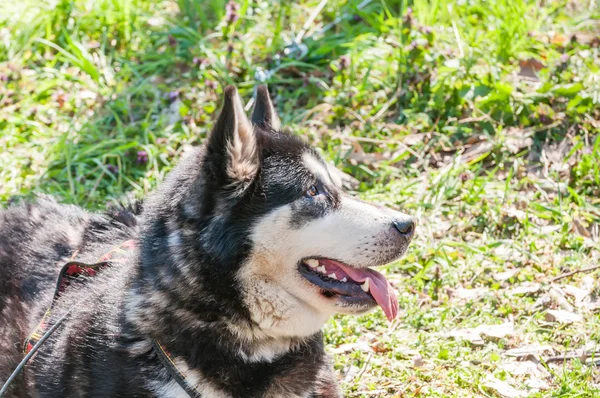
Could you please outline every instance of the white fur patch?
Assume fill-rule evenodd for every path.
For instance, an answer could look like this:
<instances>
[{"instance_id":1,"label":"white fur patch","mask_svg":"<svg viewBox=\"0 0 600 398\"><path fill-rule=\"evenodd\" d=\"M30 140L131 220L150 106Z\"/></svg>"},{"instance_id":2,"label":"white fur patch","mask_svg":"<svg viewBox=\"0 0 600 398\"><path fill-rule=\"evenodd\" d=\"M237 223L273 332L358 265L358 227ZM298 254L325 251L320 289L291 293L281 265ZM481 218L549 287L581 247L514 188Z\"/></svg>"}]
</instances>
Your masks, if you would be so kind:
<instances>
[{"instance_id":1,"label":"white fur patch","mask_svg":"<svg viewBox=\"0 0 600 398\"><path fill-rule=\"evenodd\" d=\"M294 275L290 275L288 267L277 270L277 265L284 264L284 260L277 255L262 248L256 248L250 260L240 270L238 276L244 287L245 301L251 312L252 320L256 322L262 333L270 338L274 338L286 336L291 337L305 337L316 333L333 313L324 313L306 304L303 300L295 296L287 287L294 284Z\"/></svg>"},{"instance_id":2,"label":"white fur patch","mask_svg":"<svg viewBox=\"0 0 600 398\"><path fill-rule=\"evenodd\" d=\"M339 313L361 313L365 308L354 308L338 305L336 300L323 297L319 288L307 281L297 270L300 259L319 256L334 259L358 267L375 266L395 260L406 248L399 244L397 232L393 228L392 221L409 217L392 210L373 206L346 196L341 196L339 208L298 228L291 228L291 222L294 215L291 205L282 206L270 213L257 224L252 232L253 251L247 262L240 270L237 276L244 288L244 298L254 320L266 334L272 336L307 336L317 332L332 314ZM322 172L324 168L320 163L316 164L306 155L305 163L311 167L314 173Z\"/></svg>"},{"instance_id":3,"label":"white fur patch","mask_svg":"<svg viewBox=\"0 0 600 398\"><path fill-rule=\"evenodd\" d=\"M327 168L315 155L309 152L305 152L302 156L303 163L308 170L315 176L322 181L326 183L331 183L332 181Z\"/></svg>"}]
</instances>

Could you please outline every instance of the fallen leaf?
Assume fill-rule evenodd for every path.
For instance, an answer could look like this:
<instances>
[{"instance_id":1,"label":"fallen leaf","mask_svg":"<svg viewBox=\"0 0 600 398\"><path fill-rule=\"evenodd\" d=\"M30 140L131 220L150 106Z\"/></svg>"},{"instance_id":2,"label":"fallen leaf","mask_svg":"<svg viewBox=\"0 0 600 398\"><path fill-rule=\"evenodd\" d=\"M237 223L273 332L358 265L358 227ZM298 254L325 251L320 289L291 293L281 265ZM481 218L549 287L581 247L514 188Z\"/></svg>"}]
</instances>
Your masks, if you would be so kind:
<instances>
[{"instance_id":1,"label":"fallen leaf","mask_svg":"<svg viewBox=\"0 0 600 398\"><path fill-rule=\"evenodd\" d=\"M571 296L575 299L575 303L577 307L581 307L585 303L583 303L586 298L590 295L590 292L586 290L578 288L574 286L570 285L563 285L562 288L567 295Z\"/></svg>"},{"instance_id":2,"label":"fallen leaf","mask_svg":"<svg viewBox=\"0 0 600 398\"><path fill-rule=\"evenodd\" d=\"M388 352L392 349L388 346L390 345L386 345L382 342L375 342L375 343L371 345L372 350L377 353L383 353Z\"/></svg>"},{"instance_id":3,"label":"fallen leaf","mask_svg":"<svg viewBox=\"0 0 600 398\"><path fill-rule=\"evenodd\" d=\"M422 357L418 356L418 357L413 358L413 367L418 368L422 367L426 364L425 363Z\"/></svg>"},{"instance_id":4,"label":"fallen leaf","mask_svg":"<svg viewBox=\"0 0 600 398\"><path fill-rule=\"evenodd\" d=\"M360 368L356 366L352 365L344 372L344 380L345 382L349 382L353 380L360 372Z\"/></svg>"},{"instance_id":5,"label":"fallen leaf","mask_svg":"<svg viewBox=\"0 0 600 398\"><path fill-rule=\"evenodd\" d=\"M473 145L477 143L485 141L488 138L484 135L480 135L474 134L470 136L469 136L466 141L465 144L468 145Z\"/></svg>"},{"instance_id":6,"label":"fallen leaf","mask_svg":"<svg viewBox=\"0 0 600 398\"><path fill-rule=\"evenodd\" d=\"M493 148L493 144L490 142L480 142L468 148L461 156L460 159L462 164L468 163L478 158L486 153L489 153Z\"/></svg>"},{"instance_id":7,"label":"fallen leaf","mask_svg":"<svg viewBox=\"0 0 600 398\"><path fill-rule=\"evenodd\" d=\"M568 38L565 36L559 33L556 33L551 36L551 40L550 40L552 44L561 46L565 44L567 42Z\"/></svg>"},{"instance_id":8,"label":"fallen leaf","mask_svg":"<svg viewBox=\"0 0 600 398\"><path fill-rule=\"evenodd\" d=\"M520 270L518 269L512 269L506 271L494 274L493 277L496 281L501 282L507 281L508 280L514 277L519 274Z\"/></svg>"},{"instance_id":9,"label":"fallen leaf","mask_svg":"<svg viewBox=\"0 0 600 398\"><path fill-rule=\"evenodd\" d=\"M508 207L503 207L502 210L503 214L511 218L522 221L526 219L527 217L526 213L524 211L517 209L513 207L510 207L506 206Z\"/></svg>"},{"instance_id":10,"label":"fallen leaf","mask_svg":"<svg viewBox=\"0 0 600 398\"><path fill-rule=\"evenodd\" d=\"M352 343L348 343L342 344L336 347L329 350L334 354L341 354L356 351L368 352L373 351L369 344L365 341L359 341Z\"/></svg>"},{"instance_id":11,"label":"fallen leaf","mask_svg":"<svg viewBox=\"0 0 600 398\"><path fill-rule=\"evenodd\" d=\"M469 300L473 300L477 298L481 297L488 293L488 289L486 288L479 288L469 289L463 288L459 288L455 290L454 289L453 296L460 299Z\"/></svg>"},{"instance_id":12,"label":"fallen leaf","mask_svg":"<svg viewBox=\"0 0 600 398\"><path fill-rule=\"evenodd\" d=\"M572 231L580 235L587 238L591 238L592 236L591 234L586 228L579 220L575 219L573 221L573 226Z\"/></svg>"},{"instance_id":13,"label":"fallen leaf","mask_svg":"<svg viewBox=\"0 0 600 398\"><path fill-rule=\"evenodd\" d=\"M597 36L586 32L579 32L574 34L573 34L570 39L572 41L579 43L588 45L592 47L600 47L600 37Z\"/></svg>"},{"instance_id":14,"label":"fallen leaf","mask_svg":"<svg viewBox=\"0 0 600 398\"><path fill-rule=\"evenodd\" d=\"M573 312L574 308L569 302L566 298L566 293L561 287L557 285L553 285L548 292L548 294L553 301L563 310L569 312Z\"/></svg>"},{"instance_id":15,"label":"fallen leaf","mask_svg":"<svg viewBox=\"0 0 600 398\"><path fill-rule=\"evenodd\" d=\"M515 334L514 326L514 322L504 322L506 323L495 325L481 325L476 328L479 332L481 336L490 339L501 339Z\"/></svg>"},{"instance_id":16,"label":"fallen leaf","mask_svg":"<svg viewBox=\"0 0 600 398\"><path fill-rule=\"evenodd\" d=\"M503 145L507 150L514 154L519 153L522 149L528 148L532 146L534 142L530 134L526 133L522 129L513 127L506 130L506 136Z\"/></svg>"},{"instance_id":17,"label":"fallen leaf","mask_svg":"<svg viewBox=\"0 0 600 398\"><path fill-rule=\"evenodd\" d=\"M562 228L561 225L545 225L547 226L543 226L540 228L540 232L545 235L550 235L553 233L558 231Z\"/></svg>"},{"instance_id":18,"label":"fallen leaf","mask_svg":"<svg viewBox=\"0 0 600 398\"><path fill-rule=\"evenodd\" d=\"M533 361L527 360L525 361L514 361L501 364L499 368L515 376L529 376L538 378L541 377L547 377L551 375L543 366Z\"/></svg>"},{"instance_id":19,"label":"fallen leaf","mask_svg":"<svg viewBox=\"0 0 600 398\"><path fill-rule=\"evenodd\" d=\"M436 222L431 225L433 232L433 237L438 239L444 237L451 228L453 224L447 221L439 220L441 221Z\"/></svg>"},{"instance_id":20,"label":"fallen leaf","mask_svg":"<svg viewBox=\"0 0 600 398\"><path fill-rule=\"evenodd\" d=\"M525 393L516 389L506 382L498 379L490 375L488 375L484 382L484 386L490 389L499 395L503 397L510 398L517 398L525 396Z\"/></svg>"},{"instance_id":21,"label":"fallen leaf","mask_svg":"<svg viewBox=\"0 0 600 398\"><path fill-rule=\"evenodd\" d=\"M474 345L480 346L485 343L479 332L474 328L469 328L467 329L463 329L453 330L448 333L448 336L457 340L464 340L469 342Z\"/></svg>"},{"instance_id":22,"label":"fallen leaf","mask_svg":"<svg viewBox=\"0 0 600 398\"><path fill-rule=\"evenodd\" d=\"M534 378L530 378L525 381L525 386L532 390L546 390L550 388L550 385L545 381L541 379Z\"/></svg>"},{"instance_id":23,"label":"fallen leaf","mask_svg":"<svg viewBox=\"0 0 600 398\"><path fill-rule=\"evenodd\" d=\"M544 64L538 60L533 58L528 59L519 61L519 65L520 69L518 75L532 80L539 80L537 73L539 71L544 67Z\"/></svg>"},{"instance_id":24,"label":"fallen leaf","mask_svg":"<svg viewBox=\"0 0 600 398\"><path fill-rule=\"evenodd\" d=\"M588 292L592 292L595 288L596 278L593 277L589 275L587 275L582 279L581 284L585 290L586 289Z\"/></svg>"},{"instance_id":25,"label":"fallen leaf","mask_svg":"<svg viewBox=\"0 0 600 398\"><path fill-rule=\"evenodd\" d=\"M403 143L407 145L408 146L413 146L419 144L423 142L425 138L425 134L421 133L417 133L419 134L410 134L405 136L401 138Z\"/></svg>"},{"instance_id":26,"label":"fallen leaf","mask_svg":"<svg viewBox=\"0 0 600 398\"><path fill-rule=\"evenodd\" d=\"M510 295L532 295L540 291L542 286L540 283L534 282L525 282L509 290L507 294Z\"/></svg>"},{"instance_id":27,"label":"fallen leaf","mask_svg":"<svg viewBox=\"0 0 600 398\"><path fill-rule=\"evenodd\" d=\"M568 324L576 322L580 322L583 321L583 317L578 314L564 310L547 310L546 314L545 319L550 322L556 322L564 324Z\"/></svg>"},{"instance_id":28,"label":"fallen leaf","mask_svg":"<svg viewBox=\"0 0 600 398\"><path fill-rule=\"evenodd\" d=\"M483 345L486 340L497 340L514 335L515 331L513 322L507 322L499 325L480 325L475 328L469 328L453 330L447 335L451 338L469 341L472 345Z\"/></svg>"},{"instance_id":29,"label":"fallen leaf","mask_svg":"<svg viewBox=\"0 0 600 398\"><path fill-rule=\"evenodd\" d=\"M553 352L553 348L548 345L542 345L535 343L537 344L532 344L528 345L507 350L503 355L510 357L522 358L530 356L536 356L548 354Z\"/></svg>"}]
</instances>

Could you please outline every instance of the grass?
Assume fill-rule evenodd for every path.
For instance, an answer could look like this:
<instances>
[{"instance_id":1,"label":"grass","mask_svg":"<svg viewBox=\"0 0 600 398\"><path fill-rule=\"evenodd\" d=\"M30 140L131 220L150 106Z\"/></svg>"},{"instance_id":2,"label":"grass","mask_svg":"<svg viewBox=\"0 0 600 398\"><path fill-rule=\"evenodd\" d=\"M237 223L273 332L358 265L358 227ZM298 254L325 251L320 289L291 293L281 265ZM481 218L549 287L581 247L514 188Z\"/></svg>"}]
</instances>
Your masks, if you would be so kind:
<instances>
[{"instance_id":1,"label":"grass","mask_svg":"<svg viewBox=\"0 0 600 398\"><path fill-rule=\"evenodd\" d=\"M44 193L96 210L126 196L140 197L152 190L189 146L201 143L211 127L222 88L235 83L248 101L257 83L268 81L284 124L322 149L324 156L358 180L356 195L412 213L419 222L418 234L407 256L386 269L400 293L401 319L390 326L379 311L358 318L338 317L326 326L326 339L347 397L457 397L470 396L592 397L600 395L600 376L593 356L562 361L552 357L600 351L599 270L552 281L557 275L598 264L600 225L600 6L596 1L500 0L328 1L317 14L318 2L239 2L236 8L222 1L72 0L25 0L0 4L0 201L5 204ZM552 318L552 311L560 309L582 318L570 323ZM464 330L499 324L497 333ZM529 353L515 357L515 350L529 347Z\"/></svg>"}]
</instances>

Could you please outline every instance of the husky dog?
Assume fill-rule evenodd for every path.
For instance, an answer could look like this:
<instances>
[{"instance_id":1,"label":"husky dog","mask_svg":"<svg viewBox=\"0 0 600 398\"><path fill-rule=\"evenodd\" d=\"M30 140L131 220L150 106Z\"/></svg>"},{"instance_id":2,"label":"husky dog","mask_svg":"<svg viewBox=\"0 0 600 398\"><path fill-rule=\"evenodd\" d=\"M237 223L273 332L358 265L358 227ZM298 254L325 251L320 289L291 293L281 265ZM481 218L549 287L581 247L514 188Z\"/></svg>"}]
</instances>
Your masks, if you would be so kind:
<instances>
[{"instance_id":1,"label":"husky dog","mask_svg":"<svg viewBox=\"0 0 600 398\"><path fill-rule=\"evenodd\" d=\"M154 195L138 209L113 209L104 214L94 214L45 199L29 205L12 206L0 214L0 384L4 382L23 357L23 341L43 317L55 294L57 271L71 259L90 264L126 240L134 240L135 246L123 258L82 283L73 283L59 297L43 322L50 326L69 313L10 386L7 396L72 397L272 397L341 397L341 393L324 350L321 327L334 314L361 314L379 305L390 320L397 316L397 296L385 277L371 268L394 261L404 254L415 230L410 216L382 207L368 204L342 193L338 180L316 151L296 136L283 132L265 86L258 87L252 119L247 118L235 87L226 88L221 113L205 146L185 156Z\"/></svg>"}]
</instances>

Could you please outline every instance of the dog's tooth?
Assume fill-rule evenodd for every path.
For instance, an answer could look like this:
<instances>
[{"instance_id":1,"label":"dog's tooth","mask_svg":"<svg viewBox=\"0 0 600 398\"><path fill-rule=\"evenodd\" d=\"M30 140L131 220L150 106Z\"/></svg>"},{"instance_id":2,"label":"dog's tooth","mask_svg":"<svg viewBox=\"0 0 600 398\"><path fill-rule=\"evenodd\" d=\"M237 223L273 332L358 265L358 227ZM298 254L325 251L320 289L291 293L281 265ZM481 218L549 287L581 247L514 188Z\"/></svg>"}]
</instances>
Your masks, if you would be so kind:
<instances>
[{"instance_id":1,"label":"dog's tooth","mask_svg":"<svg viewBox=\"0 0 600 398\"><path fill-rule=\"evenodd\" d=\"M366 279L364 283L362 284L361 285L362 290L366 292L369 292L369 279Z\"/></svg>"},{"instance_id":2,"label":"dog's tooth","mask_svg":"<svg viewBox=\"0 0 600 398\"><path fill-rule=\"evenodd\" d=\"M327 271L325 267L324 266L320 266L316 268L317 270L318 271L324 274L326 274L326 270Z\"/></svg>"},{"instance_id":3,"label":"dog's tooth","mask_svg":"<svg viewBox=\"0 0 600 398\"><path fill-rule=\"evenodd\" d=\"M319 261L315 259L308 259L304 261L309 267L313 268L317 268L319 265Z\"/></svg>"},{"instance_id":4,"label":"dog's tooth","mask_svg":"<svg viewBox=\"0 0 600 398\"><path fill-rule=\"evenodd\" d=\"M336 279L337 281L337 277L335 273L332 273L327 276L333 279Z\"/></svg>"},{"instance_id":5,"label":"dog's tooth","mask_svg":"<svg viewBox=\"0 0 600 398\"><path fill-rule=\"evenodd\" d=\"M343 282L347 282L347 278L345 277L344 277L339 281Z\"/></svg>"}]
</instances>

